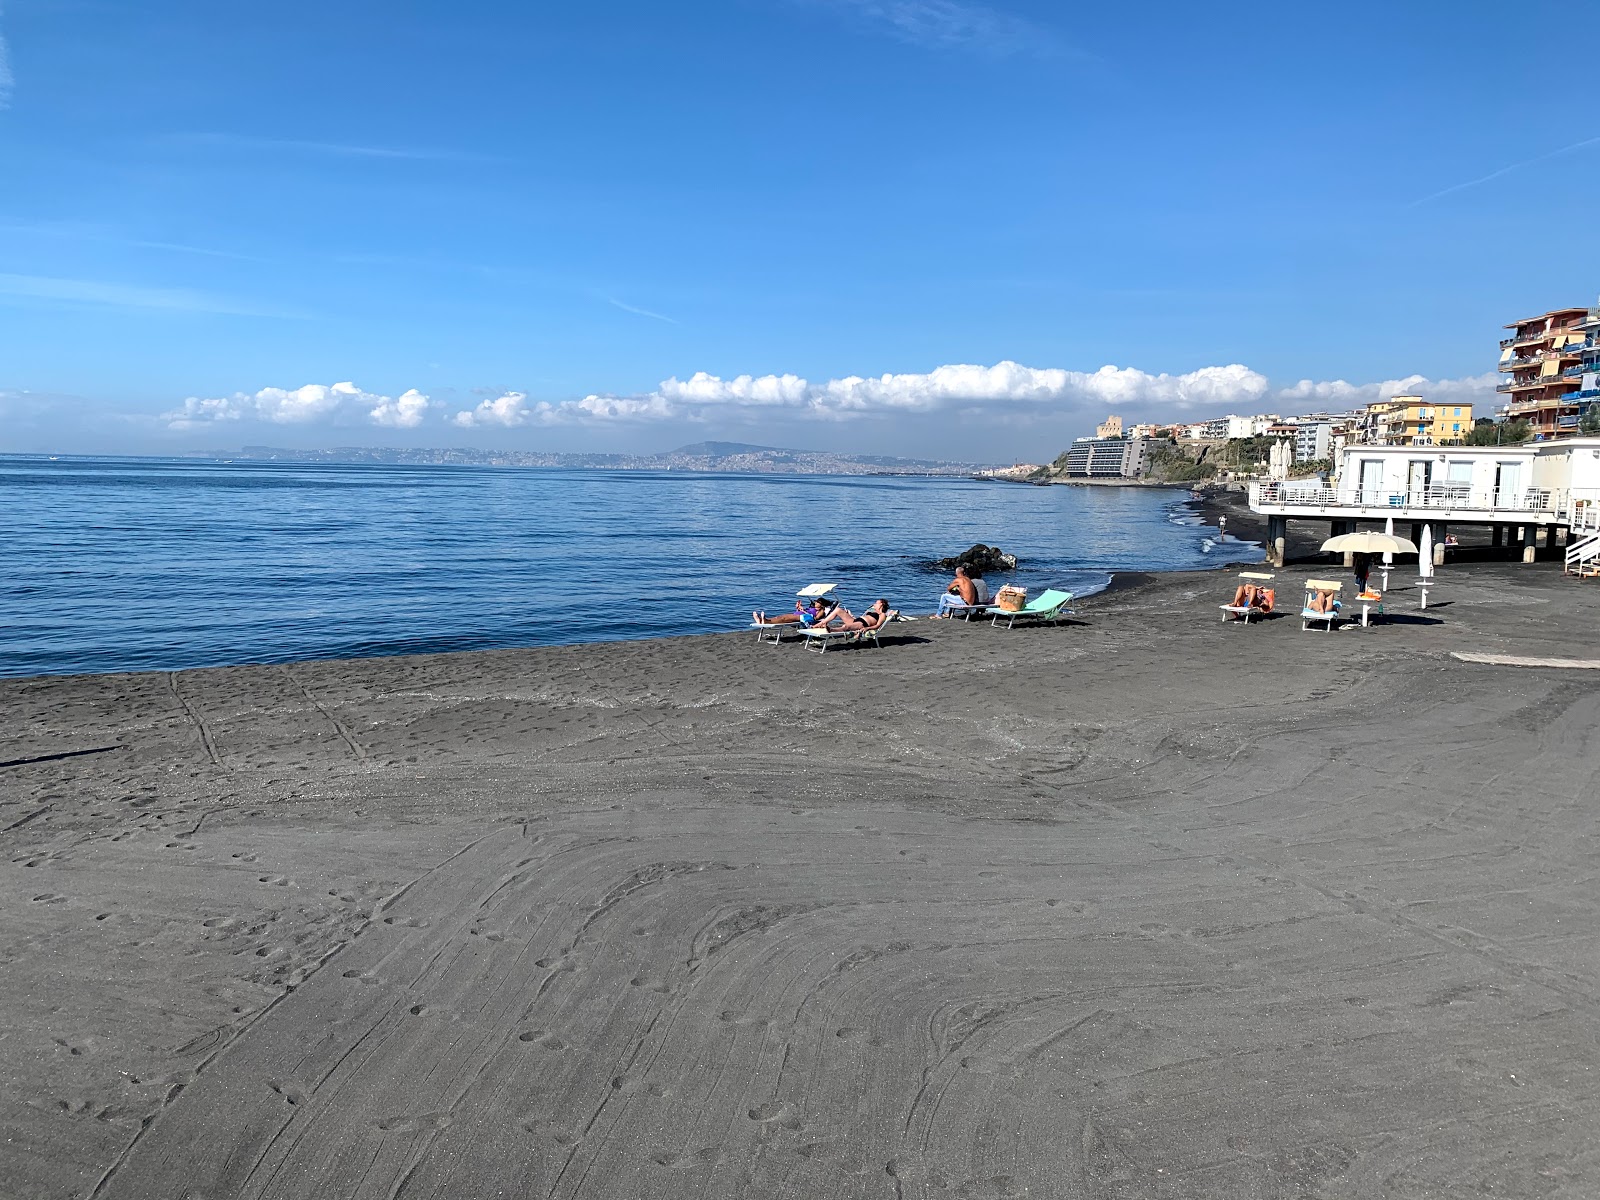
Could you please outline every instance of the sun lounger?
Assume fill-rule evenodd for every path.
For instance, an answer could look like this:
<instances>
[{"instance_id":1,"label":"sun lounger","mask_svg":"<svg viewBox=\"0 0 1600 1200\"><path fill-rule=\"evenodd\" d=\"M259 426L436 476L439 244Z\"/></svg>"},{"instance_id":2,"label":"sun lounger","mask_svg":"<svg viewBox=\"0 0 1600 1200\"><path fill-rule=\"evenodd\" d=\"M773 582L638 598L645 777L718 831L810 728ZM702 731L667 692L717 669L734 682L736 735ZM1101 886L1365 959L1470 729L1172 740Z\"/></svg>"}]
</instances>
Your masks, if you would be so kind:
<instances>
[{"instance_id":1,"label":"sun lounger","mask_svg":"<svg viewBox=\"0 0 1600 1200\"><path fill-rule=\"evenodd\" d=\"M987 601L973 604L955 603L946 604L943 614L950 617L961 616L964 621L970 621L973 615L981 616L988 612L991 606Z\"/></svg>"},{"instance_id":2,"label":"sun lounger","mask_svg":"<svg viewBox=\"0 0 1600 1200\"><path fill-rule=\"evenodd\" d=\"M752 623L749 628L758 632L758 642L768 642L779 645L786 635L792 634L797 636L807 628L802 623L795 622L772 623Z\"/></svg>"},{"instance_id":3,"label":"sun lounger","mask_svg":"<svg viewBox=\"0 0 1600 1200\"><path fill-rule=\"evenodd\" d=\"M837 630L821 628L808 628L803 631L805 649L825 653L830 646L834 647L861 644L869 642L876 647L881 647L878 636L880 626L868 629L854 630Z\"/></svg>"},{"instance_id":4,"label":"sun lounger","mask_svg":"<svg viewBox=\"0 0 1600 1200\"><path fill-rule=\"evenodd\" d=\"M1312 623L1318 621L1323 622L1327 631L1331 631L1335 620L1343 617L1337 608L1328 612L1320 612L1311 607L1312 601L1318 592L1331 592L1335 594L1336 599L1343 586L1342 582L1320 579L1308 579L1305 584L1306 592L1302 613L1302 630L1310 629Z\"/></svg>"},{"instance_id":5,"label":"sun lounger","mask_svg":"<svg viewBox=\"0 0 1600 1200\"><path fill-rule=\"evenodd\" d=\"M1242 619L1248 625L1251 616L1263 616L1272 613L1274 608L1273 599L1269 593L1265 603L1246 605L1221 604L1222 619L1226 621L1231 618ZM1239 578L1250 582L1259 588L1265 583L1274 579L1275 575L1271 573L1247 572L1239 573Z\"/></svg>"},{"instance_id":6,"label":"sun lounger","mask_svg":"<svg viewBox=\"0 0 1600 1200\"><path fill-rule=\"evenodd\" d=\"M1049 589L1020 609L1014 611L1001 609L991 606L989 612L992 618L992 624L997 625L1004 619L1009 630L1019 620L1023 620L1041 623L1053 623L1070 614L1065 606L1072 600L1072 593Z\"/></svg>"},{"instance_id":7,"label":"sun lounger","mask_svg":"<svg viewBox=\"0 0 1600 1200\"><path fill-rule=\"evenodd\" d=\"M752 622L749 628L758 632L758 642L780 643L786 634L800 635L807 627L799 622L790 622ZM828 597L838 587L838 583L815 583L804 587L796 593L797 606L800 601Z\"/></svg>"}]
</instances>

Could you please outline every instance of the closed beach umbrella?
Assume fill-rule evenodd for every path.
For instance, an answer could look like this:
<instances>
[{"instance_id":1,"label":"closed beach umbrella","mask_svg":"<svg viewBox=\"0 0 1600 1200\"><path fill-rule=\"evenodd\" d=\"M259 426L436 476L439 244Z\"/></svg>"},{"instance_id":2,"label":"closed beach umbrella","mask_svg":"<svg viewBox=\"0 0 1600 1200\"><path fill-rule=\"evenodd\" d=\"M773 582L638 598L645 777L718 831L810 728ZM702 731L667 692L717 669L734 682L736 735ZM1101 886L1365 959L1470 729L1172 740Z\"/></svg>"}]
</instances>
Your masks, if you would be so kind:
<instances>
[{"instance_id":1,"label":"closed beach umbrella","mask_svg":"<svg viewBox=\"0 0 1600 1200\"><path fill-rule=\"evenodd\" d=\"M1431 532L1431 525L1424 525L1419 553L1419 575L1425 578L1433 576L1434 572L1433 557L1433 540Z\"/></svg>"},{"instance_id":2,"label":"closed beach umbrella","mask_svg":"<svg viewBox=\"0 0 1600 1200\"><path fill-rule=\"evenodd\" d=\"M1392 538L1394 535L1394 520L1392 516L1388 516L1385 523L1384 534ZM1382 565L1387 569L1393 565L1393 551L1385 550L1382 557Z\"/></svg>"},{"instance_id":3,"label":"closed beach umbrella","mask_svg":"<svg viewBox=\"0 0 1600 1200\"><path fill-rule=\"evenodd\" d=\"M1407 539L1398 536L1368 531L1337 535L1325 541L1321 546L1322 551L1363 553L1367 554L1396 553L1417 553L1417 546Z\"/></svg>"}]
</instances>

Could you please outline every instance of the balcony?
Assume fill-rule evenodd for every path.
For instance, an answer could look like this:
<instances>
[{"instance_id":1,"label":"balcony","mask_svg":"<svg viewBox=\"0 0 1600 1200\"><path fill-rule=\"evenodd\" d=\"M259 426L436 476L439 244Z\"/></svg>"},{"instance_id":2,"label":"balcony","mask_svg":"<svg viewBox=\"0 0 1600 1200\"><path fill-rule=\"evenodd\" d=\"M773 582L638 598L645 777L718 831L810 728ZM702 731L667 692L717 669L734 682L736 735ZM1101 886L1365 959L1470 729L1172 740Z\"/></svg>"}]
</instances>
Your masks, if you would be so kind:
<instances>
[{"instance_id":1,"label":"balcony","mask_svg":"<svg viewBox=\"0 0 1600 1200\"><path fill-rule=\"evenodd\" d=\"M1269 481L1253 483L1250 488L1250 506L1257 512L1269 511L1290 516L1316 516L1358 515L1376 518L1418 509L1425 520L1432 514L1491 515L1502 513L1542 514L1554 519L1567 511L1574 494L1562 489L1524 488L1472 491L1469 484L1441 482L1425 488L1391 491L1385 488L1363 490L1356 483L1334 488L1298 488Z\"/></svg>"},{"instance_id":2,"label":"balcony","mask_svg":"<svg viewBox=\"0 0 1600 1200\"><path fill-rule=\"evenodd\" d=\"M1546 340L1553 331L1543 330L1536 332L1519 333L1512 338L1508 344L1520 344L1531 343Z\"/></svg>"}]
</instances>

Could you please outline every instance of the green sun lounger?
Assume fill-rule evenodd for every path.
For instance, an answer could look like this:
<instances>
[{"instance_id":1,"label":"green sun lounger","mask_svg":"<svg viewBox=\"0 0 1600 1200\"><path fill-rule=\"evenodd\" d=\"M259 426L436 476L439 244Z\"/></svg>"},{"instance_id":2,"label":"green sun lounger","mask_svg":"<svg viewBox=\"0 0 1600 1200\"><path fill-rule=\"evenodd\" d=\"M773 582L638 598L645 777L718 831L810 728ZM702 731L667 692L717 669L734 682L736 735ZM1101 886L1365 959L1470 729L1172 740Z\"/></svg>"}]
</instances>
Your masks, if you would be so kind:
<instances>
[{"instance_id":1,"label":"green sun lounger","mask_svg":"<svg viewBox=\"0 0 1600 1200\"><path fill-rule=\"evenodd\" d=\"M989 611L992 616L992 623L997 625L1004 619L1008 629L1013 627L1018 620L1026 620L1039 623L1053 623L1070 614L1066 607L1072 598L1072 593L1049 589L1017 611L1007 611L991 606Z\"/></svg>"}]
</instances>

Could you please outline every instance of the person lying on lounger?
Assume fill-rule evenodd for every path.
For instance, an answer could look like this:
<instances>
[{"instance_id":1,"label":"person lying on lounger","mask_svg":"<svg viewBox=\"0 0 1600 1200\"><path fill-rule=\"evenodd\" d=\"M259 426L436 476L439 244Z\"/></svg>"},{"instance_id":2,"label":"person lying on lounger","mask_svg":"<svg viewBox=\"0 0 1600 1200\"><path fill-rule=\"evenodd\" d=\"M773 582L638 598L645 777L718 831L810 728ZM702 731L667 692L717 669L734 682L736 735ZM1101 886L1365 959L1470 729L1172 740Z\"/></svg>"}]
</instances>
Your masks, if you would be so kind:
<instances>
[{"instance_id":1,"label":"person lying on lounger","mask_svg":"<svg viewBox=\"0 0 1600 1200\"><path fill-rule=\"evenodd\" d=\"M1337 598L1337 592L1327 589L1317 589L1306 606L1312 612L1328 614L1334 612L1339 606Z\"/></svg>"},{"instance_id":2,"label":"person lying on lounger","mask_svg":"<svg viewBox=\"0 0 1600 1200\"><path fill-rule=\"evenodd\" d=\"M1272 593L1270 589L1246 581L1237 588L1231 606L1238 608L1258 608L1264 611L1270 611L1272 607Z\"/></svg>"},{"instance_id":3,"label":"person lying on lounger","mask_svg":"<svg viewBox=\"0 0 1600 1200\"><path fill-rule=\"evenodd\" d=\"M755 624L774 625L798 623L808 627L815 626L829 618L831 613L838 611L838 604L824 597L806 599L796 603L796 612L773 615L769 617L764 611L758 610L752 613L752 620Z\"/></svg>"},{"instance_id":4,"label":"person lying on lounger","mask_svg":"<svg viewBox=\"0 0 1600 1200\"><path fill-rule=\"evenodd\" d=\"M889 611L886 599L879 599L857 618L841 605L837 607L818 623L819 627L840 632L863 631L877 629L887 621Z\"/></svg>"}]
</instances>

